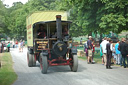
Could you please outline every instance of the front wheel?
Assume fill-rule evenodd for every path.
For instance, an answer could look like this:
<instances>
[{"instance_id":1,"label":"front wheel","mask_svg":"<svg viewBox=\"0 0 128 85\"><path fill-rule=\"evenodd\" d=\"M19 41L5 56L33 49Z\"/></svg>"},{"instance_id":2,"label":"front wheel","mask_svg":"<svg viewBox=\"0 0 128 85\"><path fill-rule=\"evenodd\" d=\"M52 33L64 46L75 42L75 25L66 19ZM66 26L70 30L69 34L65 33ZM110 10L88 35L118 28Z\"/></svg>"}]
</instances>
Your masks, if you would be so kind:
<instances>
[{"instance_id":1,"label":"front wheel","mask_svg":"<svg viewBox=\"0 0 128 85\"><path fill-rule=\"evenodd\" d=\"M47 73L48 65L47 56L43 56L41 52L40 57L40 65L41 71L44 75L45 74Z\"/></svg>"},{"instance_id":2,"label":"front wheel","mask_svg":"<svg viewBox=\"0 0 128 85\"><path fill-rule=\"evenodd\" d=\"M70 65L71 71L76 72L77 72L78 66L78 59L77 55L73 55L72 57L72 61L70 63L73 65Z\"/></svg>"}]
</instances>

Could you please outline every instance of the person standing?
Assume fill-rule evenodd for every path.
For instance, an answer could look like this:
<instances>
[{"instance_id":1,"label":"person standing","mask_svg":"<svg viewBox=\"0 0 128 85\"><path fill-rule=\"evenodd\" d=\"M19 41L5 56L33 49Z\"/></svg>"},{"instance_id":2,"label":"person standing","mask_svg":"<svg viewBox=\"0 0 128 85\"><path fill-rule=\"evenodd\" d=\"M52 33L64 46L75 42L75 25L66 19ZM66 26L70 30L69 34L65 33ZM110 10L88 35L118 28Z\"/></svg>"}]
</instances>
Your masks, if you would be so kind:
<instances>
[{"instance_id":1,"label":"person standing","mask_svg":"<svg viewBox=\"0 0 128 85\"><path fill-rule=\"evenodd\" d=\"M125 38L122 38L122 42L119 44L119 48L118 49L120 50L122 57L124 68L126 68L125 58L127 57L127 47L126 49L127 45L125 42Z\"/></svg>"},{"instance_id":2,"label":"person standing","mask_svg":"<svg viewBox=\"0 0 128 85\"><path fill-rule=\"evenodd\" d=\"M115 51L115 45L113 43L112 54L112 63L116 64L117 58Z\"/></svg>"},{"instance_id":3,"label":"person standing","mask_svg":"<svg viewBox=\"0 0 128 85\"><path fill-rule=\"evenodd\" d=\"M127 68L128 66L128 39L126 42L127 46L126 47L127 59Z\"/></svg>"},{"instance_id":4,"label":"person standing","mask_svg":"<svg viewBox=\"0 0 128 85\"><path fill-rule=\"evenodd\" d=\"M8 52L10 52L10 42L8 42L7 49L8 47Z\"/></svg>"},{"instance_id":5,"label":"person standing","mask_svg":"<svg viewBox=\"0 0 128 85\"><path fill-rule=\"evenodd\" d=\"M84 52L86 53L86 57L88 61L88 51L87 42L85 42L84 47Z\"/></svg>"},{"instance_id":6,"label":"person standing","mask_svg":"<svg viewBox=\"0 0 128 85\"><path fill-rule=\"evenodd\" d=\"M102 65L104 65L104 60L102 51L102 47L100 43L100 55L102 58Z\"/></svg>"},{"instance_id":7,"label":"person standing","mask_svg":"<svg viewBox=\"0 0 128 85\"><path fill-rule=\"evenodd\" d=\"M82 37L80 40L80 45L82 45Z\"/></svg>"},{"instance_id":8,"label":"person standing","mask_svg":"<svg viewBox=\"0 0 128 85\"><path fill-rule=\"evenodd\" d=\"M89 64L91 60L91 63L93 63L92 60L92 46L93 48L92 44L92 40L91 42L92 38L90 35L89 38L87 42L88 50L88 62Z\"/></svg>"},{"instance_id":9,"label":"person standing","mask_svg":"<svg viewBox=\"0 0 128 85\"><path fill-rule=\"evenodd\" d=\"M103 38L102 41L100 44L100 57L102 57L102 65L104 65L104 61L103 54L102 47L101 43L105 40Z\"/></svg>"},{"instance_id":10,"label":"person standing","mask_svg":"<svg viewBox=\"0 0 128 85\"><path fill-rule=\"evenodd\" d=\"M21 52L23 52L24 41L23 43L22 39L20 44Z\"/></svg>"},{"instance_id":11,"label":"person standing","mask_svg":"<svg viewBox=\"0 0 128 85\"><path fill-rule=\"evenodd\" d=\"M112 45L112 40L110 38L109 43L108 42L106 46L107 54L107 58L106 69L113 69L111 68L111 64L112 52L113 48L112 50L113 46Z\"/></svg>"},{"instance_id":12,"label":"person standing","mask_svg":"<svg viewBox=\"0 0 128 85\"><path fill-rule=\"evenodd\" d=\"M15 42L16 48L18 47L18 41Z\"/></svg>"},{"instance_id":13,"label":"person standing","mask_svg":"<svg viewBox=\"0 0 128 85\"><path fill-rule=\"evenodd\" d=\"M94 39L92 39L92 60L93 64L95 61L93 60L95 51Z\"/></svg>"},{"instance_id":14,"label":"person standing","mask_svg":"<svg viewBox=\"0 0 128 85\"><path fill-rule=\"evenodd\" d=\"M0 42L0 48L1 54L4 50L4 48L3 50L4 46L3 42Z\"/></svg>"},{"instance_id":15,"label":"person standing","mask_svg":"<svg viewBox=\"0 0 128 85\"><path fill-rule=\"evenodd\" d=\"M20 53L21 51L21 40L18 44L19 50Z\"/></svg>"},{"instance_id":16,"label":"person standing","mask_svg":"<svg viewBox=\"0 0 128 85\"><path fill-rule=\"evenodd\" d=\"M117 42L115 46L115 53L117 58L116 59L116 64L120 65L123 64L119 61L121 61L121 54L119 50L118 49L120 41L118 39Z\"/></svg>"},{"instance_id":17,"label":"person standing","mask_svg":"<svg viewBox=\"0 0 128 85\"><path fill-rule=\"evenodd\" d=\"M103 54L104 64L106 67L107 60L107 56L106 55L107 51L106 50L106 46L108 42L106 37L105 37L101 44L102 49L103 53L102 51Z\"/></svg>"}]
</instances>

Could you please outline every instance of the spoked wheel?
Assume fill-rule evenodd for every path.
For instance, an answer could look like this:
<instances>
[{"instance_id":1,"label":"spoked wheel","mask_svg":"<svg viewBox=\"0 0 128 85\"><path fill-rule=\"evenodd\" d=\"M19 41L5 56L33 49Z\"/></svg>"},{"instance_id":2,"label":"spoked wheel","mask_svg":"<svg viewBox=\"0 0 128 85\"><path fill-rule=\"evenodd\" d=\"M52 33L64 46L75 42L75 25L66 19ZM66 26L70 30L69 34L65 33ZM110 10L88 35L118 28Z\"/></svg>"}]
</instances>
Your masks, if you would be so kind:
<instances>
[{"instance_id":1,"label":"spoked wheel","mask_svg":"<svg viewBox=\"0 0 128 85\"><path fill-rule=\"evenodd\" d=\"M78 68L78 59L77 55L72 55L72 61L69 63L72 63L72 65L70 65L71 71L76 72Z\"/></svg>"},{"instance_id":2,"label":"spoked wheel","mask_svg":"<svg viewBox=\"0 0 128 85\"><path fill-rule=\"evenodd\" d=\"M36 60L33 54L30 54L28 51L27 53L27 57L28 65L29 67L36 66Z\"/></svg>"},{"instance_id":3,"label":"spoked wheel","mask_svg":"<svg viewBox=\"0 0 128 85\"><path fill-rule=\"evenodd\" d=\"M41 52L40 57L40 65L41 71L44 75L45 74L47 73L48 65L47 56L43 56Z\"/></svg>"}]
</instances>

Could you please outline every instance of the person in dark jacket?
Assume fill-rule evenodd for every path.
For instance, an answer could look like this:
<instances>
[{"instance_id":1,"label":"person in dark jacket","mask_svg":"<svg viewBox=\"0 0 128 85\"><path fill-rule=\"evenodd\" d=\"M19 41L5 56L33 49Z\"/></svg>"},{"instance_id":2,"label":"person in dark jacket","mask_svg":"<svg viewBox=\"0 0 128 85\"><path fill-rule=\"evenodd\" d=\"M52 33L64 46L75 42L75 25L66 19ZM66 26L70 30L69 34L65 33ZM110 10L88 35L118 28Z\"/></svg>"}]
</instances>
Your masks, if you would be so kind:
<instances>
[{"instance_id":1,"label":"person in dark jacket","mask_svg":"<svg viewBox=\"0 0 128 85\"><path fill-rule=\"evenodd\" d=\"M127 45L126 48L127 53L126 51L127 55L127 59L126 57L127 61L127 68L128 66L128 39L126 42Z\"/></svg>"},{"instance_id":2,"label":"person in dark jacket","mask_svg":"<svg viewBox=\"0 0 128 85\"><path fill-rule=\"evenodd\" d=\"M90 60L92 64L93 63L92 60L92 47L93 49L92 42L92 37L90 35L89 38L87 42L88 50L88 63L90 63Z\"/></svg>"},{"instance_id":3,"label":"person in dark jacket","mask_svg":"<svg viewBox=\"0 0 128 85\"><path fill-rule=\"evenodd\" d=\"M45 38L47 34L46 35L46 30L44 29L44 25L40 24L39 27L38 31L37 29L37 34L38 38Z\"/></svg>"},{"instance_id":4,"label":"person in dark jacket","mask_svg":"<svg viewBox=\"0 0 128 85\"><path fill-rule=\"evenodd\" d=\"M122 57L124 68L126 68L125 58L127 57L127 44L125 42L125 38L122 38L122 42L119 44L119 48L118 49L120 50Z\"/></svg>"},{"instance_id":5,"label":"person in dark jacket","mask_svg":"<svg viewBox=\"0 0 128 85\"><path fill-rule=\"evenodd\" d=\"M108 42L106 46L107 54L107 60L106 69L113 69L111 68L111 64L112 52L113 48L112 50L113 46L112 45L112 40L110 38L109 43Z\"/></svg>"}]
</instances>

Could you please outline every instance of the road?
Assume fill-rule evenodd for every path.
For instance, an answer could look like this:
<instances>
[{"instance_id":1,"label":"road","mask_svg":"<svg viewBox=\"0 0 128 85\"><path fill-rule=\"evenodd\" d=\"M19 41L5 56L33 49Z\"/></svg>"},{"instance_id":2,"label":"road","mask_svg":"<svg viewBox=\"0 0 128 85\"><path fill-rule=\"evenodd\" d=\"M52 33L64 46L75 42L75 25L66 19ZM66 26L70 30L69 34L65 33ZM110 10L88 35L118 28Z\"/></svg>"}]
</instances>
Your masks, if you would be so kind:
<instances>
[{"instance_id":1,"label":"road","mask_svg":"<svg viewBox=\"0 0 128 85\"><path fill-rule=\"evenodd\" d=\"M112 66L113 69L106 69L104 65L98 64L87 64L87 62L79 59L79 63L78 72L71 72L69 66L57 66L49 67L48 69L48 73L46 74L42 74L40 70L39 64L37 61L37 66L35 67L28 67L27 62L27 49L24 49L24 52L19 53L18 50L18 48L13 48L15 49L11 49L11 53L14 64L13 68L18 76L18 78L14 83L13 85L127 85L128 83L128 68L125 68L116 66Z\"/></svg>"}]
</instances>

